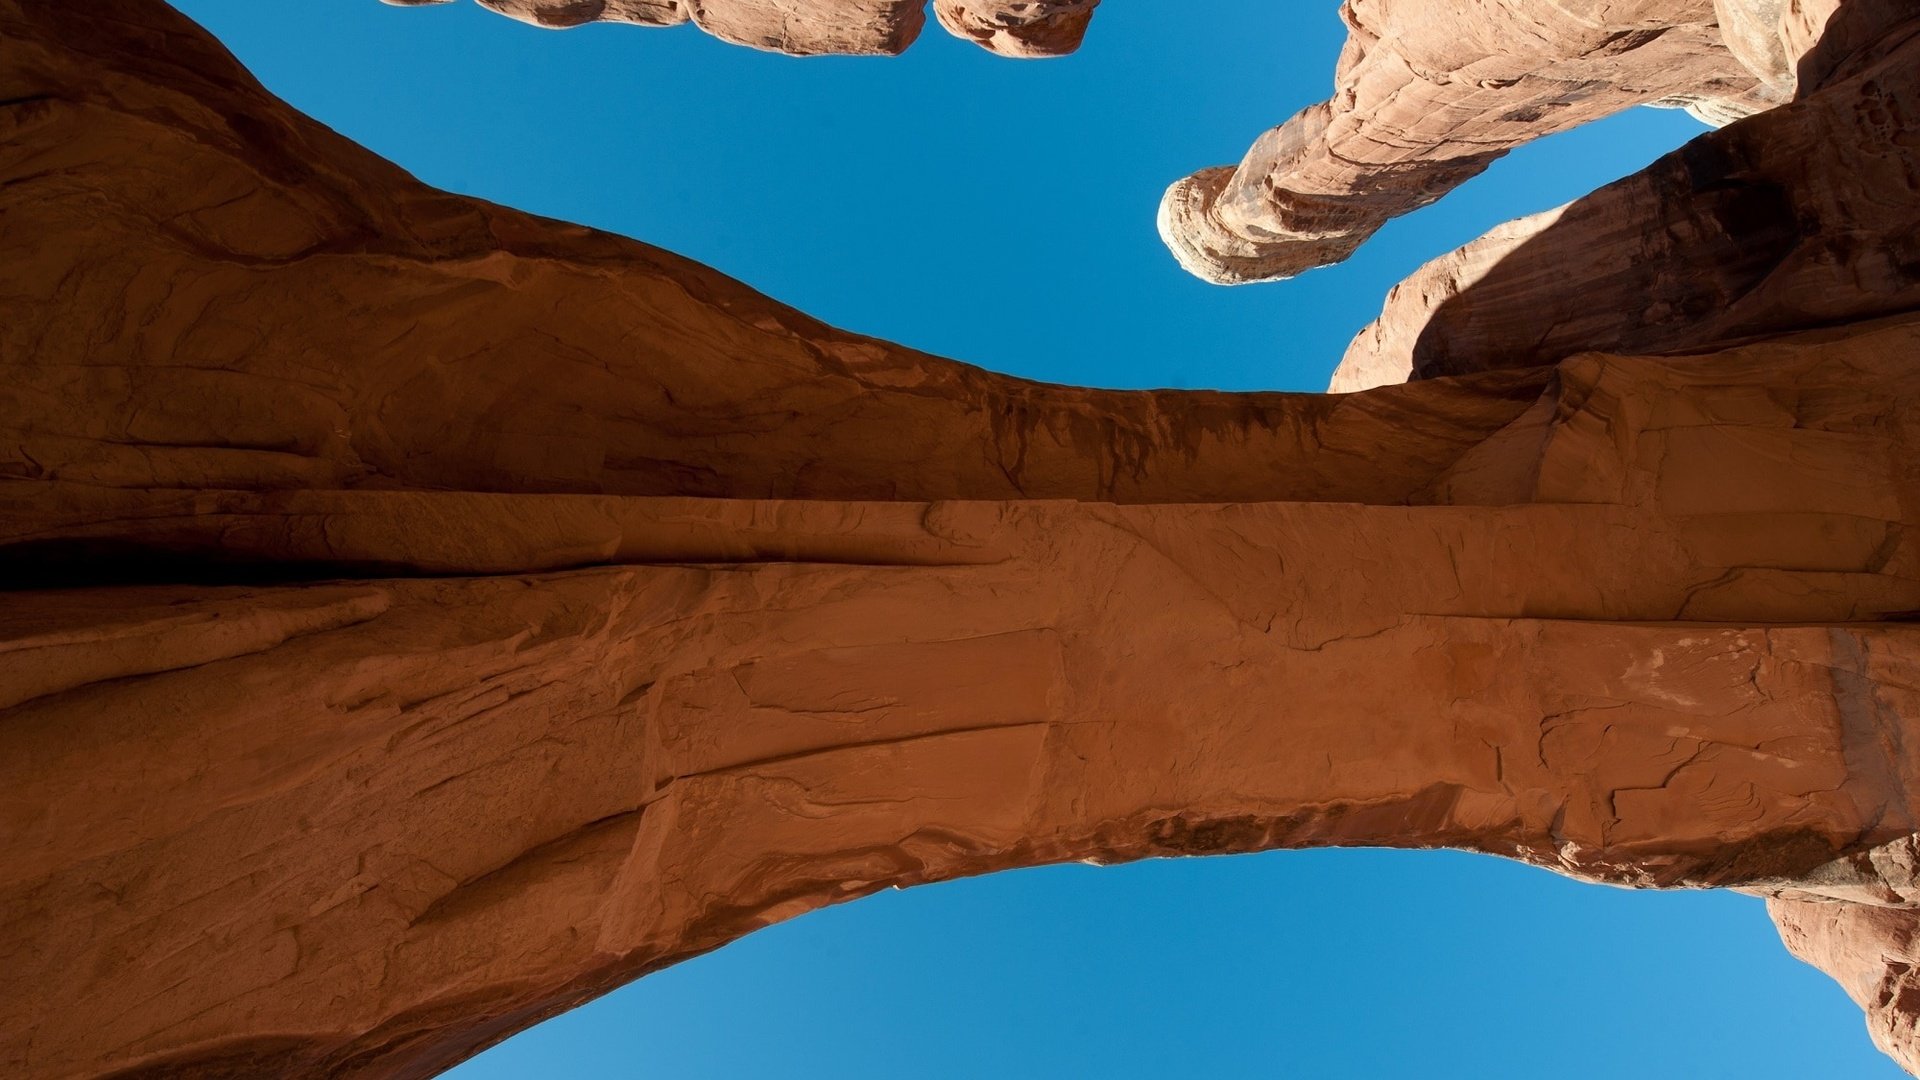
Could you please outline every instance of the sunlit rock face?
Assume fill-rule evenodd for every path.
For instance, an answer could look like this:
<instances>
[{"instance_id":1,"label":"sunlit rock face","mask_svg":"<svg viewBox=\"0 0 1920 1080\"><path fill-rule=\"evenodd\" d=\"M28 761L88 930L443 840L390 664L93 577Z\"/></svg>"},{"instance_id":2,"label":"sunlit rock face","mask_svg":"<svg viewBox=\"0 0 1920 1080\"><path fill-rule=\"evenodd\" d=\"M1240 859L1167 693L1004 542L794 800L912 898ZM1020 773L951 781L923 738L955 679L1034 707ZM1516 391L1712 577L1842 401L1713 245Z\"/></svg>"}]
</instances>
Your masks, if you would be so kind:
<instances>
[{"instance_id":1,"label":"sunlit rock face","mask_svg":"<svg viewBox=\"0 0 1920 1080\"><path fill-rule=\"evenodd\" d=\"M1260 137L1237 166L1205 169L1173 185L1162 200L1161 236L1186 270L1221 285L1276 280L1343 260L1387 221L1441 197L1526 141L1639 105L1683 106L1711 124L1725 124L1791 100L1807 78L1822 85L1833 77L1813 54L1841 3L1835 0L1511 0L1465 5L1418 0L1347 0L1341 11L1352 33L1335 75L1334 94ZM1899 13L1903 0L1855 0L1845 21L1878 26Z\"/></svg>"},{"instance_id":2,"label":"sunlit rock face","mask_svg":"<svg viewBox=\"0 0 1920 1080\"><path fill-rule=\"evenodd\" d=\"M1912 1074L1920 1075L1920 1039L1916 1039L1915 1025L1920 1005L1920 910L1860 904L1812 903L1773 899L1767 905L1787 947L1794 955L1827 971L1866 1013L1867 1027L1876 1045Z\"/></svg>"},{"instance_id":3,"label":"sunlit rock face","mask_svg":"<svg viewBox=\"0 0 1920 1080\"><path fill-rule=\"evenodd\" d=\"M1004 56L1034 58L1066 55L1076 49L1084 37L1099 0L934 0L934 9L941 25L954 35L977 43Z\"/></svg>"},{"instance_id":4,"label":"sunlit rock face","mask_svg":"<svg viewBox=\"0 0 1920 1080\"><path fill-rule=\"evenodd\" d=\"M30 1078L177 1075L427 1076L556 1011L771 922L880 889L1039 863L1325 845L1458 846L1619 885L1740 888L1770 896L1790 947L1842 979L1890 1053L1914 1061L1908 967L1920 719L1920 315L1887 292L1890 232L1913 192L1889 186L1878 209L1812 165L1780 194L1800 224L1738 318L1673 302L1751 270L1746 232L1694 253L1635 223L1708 221L1772 127L1893 174L1914 164L1911 116L1907 24L1892 18L1797 69L1799 103L1696 143L1697 160L1734 164L1717 185L1628 180L1650 205L1623 219L1613 187L1592 197L1613 232L1534 223L1526 257L1599 269L1556 279L1597 321L1517 367L1455 339L1460 373L1343 396L1097 391L1028 383L831 329L705 268L636 242L434 191L272 99L209 37L154 0L0 4L0 571L0 951L0 1074ZM571 9L662 22L724 8L610 1ZM1525 273L1544 342L1569 300ZM1092 5L1021 4L1006 9L1069 25ZM984 7L953 3L940 17L1013 34ZM1661 253L1658 275L1606 274L1628 251Z\"/></svg>"},{"instance_id":5,"label":"sunlit rock face","mask_svg":"<svg viewBox=\"0 0 1920 1080\"><path fill-rule=\"evenodd\" d=\"M928 0L475 0L491 10L541 27L566 28L599 21L663 27L691 22L709 34L731 43L797 55L836 54L899 54L915 41L925 24ZM1068 54L1079 45L1099 0L932 0L939 23L953 34L1010 57L1044 57ZM453 0L383 0L397 6L432 6Z\"/></svg>"},{"instance_id":6,"label":"sunlit rock face","mask_svg":"<svg viewBox=\"0 0 1920 1080\"><path fill-rule=\"evenodd\" d=\"M1683 107L1713 125L1727 124L1792 100L1804 85L1831 82L1835 58L1874 47L1873 28L1898 15L1905 0L1853 0L1839 30L1829 32L1842 0L1507 0L1461 7L1427 0L1346 0L1340 11L1351 33L1334 73L1334 94L1262 135L1237 165L1203 169L1171 185L1158 206L1158 229L1173 256L1190 272L1220 285L1278 280L1344 260L1388 220L1437 200L1522 143L1638 105ZM726 41L789 54L897 54L913 43L926 23L927 0L475 0L488 8L535 25L560 28L601 21L664 27L689 22ZM1058 57L1076 50L1088 29L1099 0L931 0L938 23L953 34L1009 57ZM1375 382L1343 375L1342 388L1394 380L1387 361ZM453 0L384 0L399 6L429 6Z\"/></svg>"},{"instance_id":7,"label":"sunlit rock face","mask_svg":"<svg viewBox=\"0 0 1920 1080\"><path fill-rule=\"evenodd\" d=\"M1869 3L1843 9L1831 19L1832 40L1809 50L1798 65L1820 75L1797 84L1799 100L1699 138L1635 174L1564 207L1511 223L1423 267L1389 294L1382 316L1358 335L1332 379L1331 390L1350 391L1417 378L1547 363L1585 349L1691 350L1804 326L1840 323L1911 310L1920 305L1920 198L1910 145L1920 116L1920 40L1915 13L1901 4L1879 9Z\"/></svg>"},{"instance_id":8,"label":"sunlit rock face","mask_svg":"<svg viewBox=\"0 0 1920 1080\"><path fill-rule=\"evenodd\" d=\"M1205 170L1173 185L1162 202L1160 233L1185 268L1222 285L1278 279L1343 260L1386 221L1443 196L1522 142L1624 109L1686 94L1714 100L1752 96L1757 80L1721 43L1711 0L1595 0L1567 5L1556 0L1513 0L1471 5L1436 4L1426 0L1350 0L1341 8L1351 33L1335 74L1333 95L1261 136L1237 166Z\"/></svg>"}]
</instances>

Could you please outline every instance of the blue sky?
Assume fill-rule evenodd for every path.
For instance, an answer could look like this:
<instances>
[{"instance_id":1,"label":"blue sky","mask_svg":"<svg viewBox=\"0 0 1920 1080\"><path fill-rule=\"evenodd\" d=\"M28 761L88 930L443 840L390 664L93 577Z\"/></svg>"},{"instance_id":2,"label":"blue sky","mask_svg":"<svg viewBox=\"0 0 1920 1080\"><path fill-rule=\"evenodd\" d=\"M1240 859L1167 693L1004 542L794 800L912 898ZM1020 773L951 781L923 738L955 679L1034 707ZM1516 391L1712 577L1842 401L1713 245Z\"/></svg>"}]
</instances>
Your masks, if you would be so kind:
<instances>
[{"instance_id":1,"label":"blue sky","mask_svg":"<svg viewBox=\"0 0 1920 1080\"><path fill-rule=\"evenodd\" d=\"M1636 168L1703 129L1683 114L1645 109L1525 148L1438 205L1387 227L1349 263L1282 284L1223 289L1186 277L1158 244L1152 214L1165 184L1197 167L1233 162L1260 131L1327 93L1342 34L1332 0L1213 0L1203 5L1111 0L1079 55L1038 64L1000 60L933 30L902 59L793 59L724 46L692 31L607 26L543 32L463 4L406 10L363 0L177 0L283 98L438 186L637 237L703 261L831 323L1022 376L1104 386L1320 390L1351 335L1377 313L1386 289L1421 263L1508 218L1563 202ZM1283 1077L1900 1077L1869 1044L1858 1011L1828 979L1784 954L1757 900L1726 894L1652 894L1581 885L1535 869L1452 853L1325 851L1026 871L878 896L783 924L637 983L522 1035L456 1070L454 1078Z\"/></svg>"}]
</instances>

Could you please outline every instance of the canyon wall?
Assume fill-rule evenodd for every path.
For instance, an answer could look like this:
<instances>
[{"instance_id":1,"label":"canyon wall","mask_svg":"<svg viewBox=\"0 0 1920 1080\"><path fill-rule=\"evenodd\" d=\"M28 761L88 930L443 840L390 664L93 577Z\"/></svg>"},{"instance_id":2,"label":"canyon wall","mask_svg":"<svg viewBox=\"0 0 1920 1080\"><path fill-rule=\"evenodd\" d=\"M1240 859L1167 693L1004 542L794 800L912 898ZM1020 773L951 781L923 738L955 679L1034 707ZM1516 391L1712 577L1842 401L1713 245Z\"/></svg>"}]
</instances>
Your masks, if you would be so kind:
<instances>
[{"instance_id":1,"label":"canyon wall","mask_svg":"<svg viewBox=\"0 0 1920 1080\"><path fill-rule=\"evenodd\" d=\"M1727 341L1645 336L1343 396L1096 391L1028 383L831 329L699 266L640 243L433 191L272 99L209 37L153 0L62 6L0 0L0 568L0 1069L24 1077L287 1075L426 1077L559 1010L774 921L880 889L1039 863L1328 845L1456 846L1633 887L1737 887L1769 896L1790 947L1831 971L1863 1005L1882 1047L1915 1065L1905 981L1920 778L1920 368L1920 316L1895 301L1849 299L1862 274L1829 273L1818 295ZM1860 90L1845 65L1793 87L1811 114ZM1911 92L1912 64L1870 69L1890 100ZM1800 239L1837 251L1845 207ZM1711 156L1747 137L1739 123L1697 143ZM1700 194L1653 187L1681 215Z\"/></svg>"}]
</instances>

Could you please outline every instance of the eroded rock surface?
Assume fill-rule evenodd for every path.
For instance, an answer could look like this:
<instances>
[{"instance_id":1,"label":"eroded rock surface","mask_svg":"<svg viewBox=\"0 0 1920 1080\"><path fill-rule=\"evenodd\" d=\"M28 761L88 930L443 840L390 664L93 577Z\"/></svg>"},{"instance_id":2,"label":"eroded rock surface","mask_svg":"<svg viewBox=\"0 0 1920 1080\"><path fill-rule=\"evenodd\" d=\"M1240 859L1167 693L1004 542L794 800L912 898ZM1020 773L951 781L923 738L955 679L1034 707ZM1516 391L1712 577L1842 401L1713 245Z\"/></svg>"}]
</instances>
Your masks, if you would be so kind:
<instances>
[{"instance_id":1,"label":"eroded rock surface","mask_svg":"<svg viewBox=\"0 0 1920 1080\"><path fill-rule=\"evenodd\" d=\"M1640 104L1680 106L1719 126L1772 108L1876 59L1905 37L1913 12L1906 0L1613 0L1503 0L1456 10L1421 0L1350 0L1341 8L1351 34L1336 73L1334 95L1260 137L1238 166L1203 170L1169 188L1160 210L1160 232L1183 267L1222 285L1274 280L1343 260L1387 220L1436 200L1520 144ZM1457 272L1471 275L1474 263L1465 259Z\"/></svg>"},{"instance_id":2,"label":"eroded rock surface","mask_svg":"<svg viewBox=\"0 0 1920 1080\"><path fill-rule=\"evenodd\" d=\"M1698 138L1643 170L1564 207L1514 222L1423 267L1389 294L1382 316L1358 335L1333 378L1331 390L1350 391L1417 378L1546 363L1585 349L1701 350L1797 327L1845 322L1920 307L1920 181L1912 145L1920 114L1920 10L1866 3L1844 9L1831 22L1836 41L1810 51L1819 59L1820 80L1804 83L1800 100Z\"/></svg>"},{"instance_id":3,"label":"eroded rock surface","mask_svg":"<svg viewBox=\"0 0 1920 1080\"><path fill-rule=\"evenodd\" d=\"M1523 142L1644 103L1690 103L1707 115L1748 113L1782 97L1723 44L1713 0L1515 0L1443 7L1424 0L1347 0L1341 11L1351 33L1336 72L1334 95L1261 136L1237 166L1203 170L1169 188L1160 210L1160 233L1184 268L1221 285L1274 280L1343 260L1388 220L1436 200ZM1766 37L1754 26L1741 40Z\"/></svg>"},{"instance_id":4,"label":"eroded rock surface","mask_svg":"<svg viewBox=\"0 0 1920 1080\"><path fill-rule=\"evenodd\" d=\"M709 34L732 43L796 55L837 54L899 54L915 41L926 23L927 0L475 0L482 6L528 23L549 28L568 28L598 21L666 27L691 22ZM1099 0L932 0L939 23L953 34L1002 55L1027 58L1066 55L1079 46ZM395 6L433 6L453 0L383 0Z\"/></svg>"},{"instance_id":5,"label":"eroded rock surface","mask_svg":"<svg viewBox=\"0 0 1920 1080\"><path fill-rule=\"evenodd\" d=\"M1904 0L1851 0L1835 29L1839 0L1510 0L1441 11L1428 0L1346 0L1340 11L1351 32L1335 73L1335 93L1261 136L1238 165L1205 169L1172 185L1160 204L1158 229L1175 257L1194 274L1223 285L1276 280L1343 260L1388 220L1436 200L1524 142L1639 105L1682 106L1709 123L1723 125L1773 107L1824 81L1855 52L1875 50L1887 23L1907 13ZM829 53L897 54L914 42L925 24L928 0L475 0L488 8L535 25L564 28L600 21L664 27L690 22L725 41L797 55ZM938 23L952 33L1008 57L1060 56L1079 47L1099 0L931 0ZM432 6L453 0L384 0L397 6Z\"/></svg>"},{"instance_id":6,"label":"eroded rock surface","mask_svg":"<svg viewBox=\"0 0 1920 1080\"><path fill-rule=\"evenodd\" d=\"M1920 1075L1920 1040L1916 1040L1915 1024L1920 1015L1920 935L1920 911L1857 903L1813 903L1773 898L1767 905L1787 947L1794 955L1831 975L1863 1010L1873 1042L1911 1074Z\"/></svg>"},{"instance_id":7,"label":"eroded rock surface","mask_svg":"<svg viewBox=\"0 0 1920 1080\"><path fill-rule=\"evenodd\" d=\"M971 40L1000 55L1035 58L1066 55L1076 49L1084 37L1099 0L934 0L934 9L941 25L954 35Z\"/></svg>"},{"instance_id":8,"label":"eroded rock surface","mask_svg":"<svg viewBox=\"0 0 1920 1080\"><path fill-rule=\"evenodd\" d=\"M1829 920L1893 927L1909 898L1920 751L1920 551L1920 316L1777 325L1764 339L1677 358L1613 350L1342 396L1100 392L1029 384L827 328L714 273L641 244L432 191L271 99L206 35L149 0L67 6L0 0L0 560L12 584L0 617L0 1072L27 1077L154 1075L426 1076L558 1010L774 921L883 888L1042 862L1338 844L1464 847L1621 885L1741 887L1774 896L1791 945L1856 987L1892 1053L1910 1055L1912 1007L1879 989L1903 940L1815 932Z\"/></svg>"}]
</instances>

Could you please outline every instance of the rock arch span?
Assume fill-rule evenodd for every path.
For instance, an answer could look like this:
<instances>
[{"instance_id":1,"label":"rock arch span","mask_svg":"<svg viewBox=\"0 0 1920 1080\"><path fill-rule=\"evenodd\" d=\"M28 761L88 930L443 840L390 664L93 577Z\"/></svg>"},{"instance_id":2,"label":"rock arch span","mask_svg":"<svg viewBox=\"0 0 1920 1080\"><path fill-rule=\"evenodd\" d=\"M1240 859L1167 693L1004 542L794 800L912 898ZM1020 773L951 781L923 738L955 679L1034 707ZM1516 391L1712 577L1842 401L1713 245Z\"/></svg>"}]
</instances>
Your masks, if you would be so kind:
<instances>
[{"instance_id":1,"label":"rock arch span","mask_svg":"<svg viewBox=\"0 0 1920 1080\"><path fill-rule=\"evenodd\" d=\"M11 590L0 613L0 1062L21 1075L428 1075L567 1005L777 919L877 889L1042 862L1342 844L1463 847L1620 885L1738 887L1770 894L1790 945L1838 974L1890 1051L1912 1062L1900 947L1911 921L1919 602L1913 314L1775 326L1763 337L1570 356L1342 396L1102 392L1027 383L835 331L656 248L433 191L271 99L205 34L151 0L62 8L3 0L0 310L0 546ZM1823 90L1903 123L1913 67L1908 51L1864 57Z\"/></svg>"}]
</instances>

